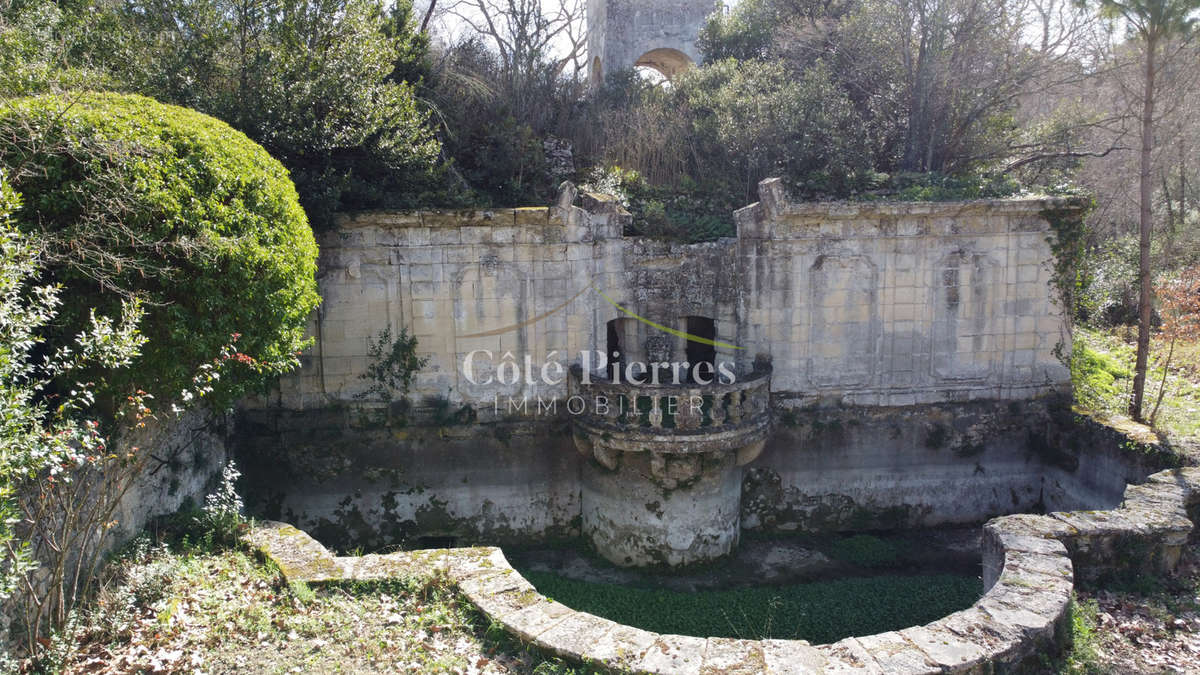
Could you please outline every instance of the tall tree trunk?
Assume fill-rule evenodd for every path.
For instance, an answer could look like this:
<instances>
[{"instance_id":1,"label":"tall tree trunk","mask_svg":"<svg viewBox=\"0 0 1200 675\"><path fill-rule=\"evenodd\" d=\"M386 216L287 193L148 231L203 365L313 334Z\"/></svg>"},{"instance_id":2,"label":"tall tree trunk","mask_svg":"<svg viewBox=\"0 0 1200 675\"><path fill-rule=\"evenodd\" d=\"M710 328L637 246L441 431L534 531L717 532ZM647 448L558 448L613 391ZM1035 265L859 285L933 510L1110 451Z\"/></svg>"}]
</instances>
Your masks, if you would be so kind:
<instances>
[{"instance_id":1,"label":"tall tree trunk","mask_svg":"<svg viewBox=\"0 0 1200 675\"><path fill-rule=\"evenodd\" d=\"M1170 269L1172 265L1174 236L1176 227L1176 217L1172 200L1172 194L1169 182L1169 177L1165 168L1161 173L1161 179L1164 203L1166 210L1166 230L1162 260L1162 264L1167 268Z\"/></svg>"},{"instance_id":2,"label":"tall tree trunk","mask_svg":"<svg viewBox=\"0 0 1200 675\"><path fill-rule=\"evenodd\" d=\"M1140 189L1139 302L1139 320L1133 398L1130 404L1130 416L1139 421L1143 420L1143 406L1149 354L1152 310L1151 265L1150 259L1151 245L1153 184L1152 179L1152 155L1154 144L1154 127L1157 36L1149 35L1146 40L1145 73L1145 85L1141 120L1142 142L1140 165Z\"/></svg>"},{"instance_id":3,"label":"tall tree trunk","mask_svg":"<svg viewBox=\"0 0 1200 675\"><path fill-rule=\"evenodd\" d=\"M1187 166L1185 152L1185 144L1181 141L1178 145L1179 159L1178 204L1177 219L1172 219L1168 234L1169 239L1166 251L1169 257L1169 264L1173 264L1176 255L1175 246L1178 233L1186 224L1187 211L1186 196L1187 183L1186 177Z\"/></svg>"},{"instance_id":4,"label":"tall tree trunk","mask_svg":"<svg viewBox=\"0 0 1200 675\"><path fill-rule=\"evenodd\" d=\"M423 34L427 32L429 23L435 11L437 0L431 0L428 8L420 25L419 32Z\"/></svg>"}]
</instances>

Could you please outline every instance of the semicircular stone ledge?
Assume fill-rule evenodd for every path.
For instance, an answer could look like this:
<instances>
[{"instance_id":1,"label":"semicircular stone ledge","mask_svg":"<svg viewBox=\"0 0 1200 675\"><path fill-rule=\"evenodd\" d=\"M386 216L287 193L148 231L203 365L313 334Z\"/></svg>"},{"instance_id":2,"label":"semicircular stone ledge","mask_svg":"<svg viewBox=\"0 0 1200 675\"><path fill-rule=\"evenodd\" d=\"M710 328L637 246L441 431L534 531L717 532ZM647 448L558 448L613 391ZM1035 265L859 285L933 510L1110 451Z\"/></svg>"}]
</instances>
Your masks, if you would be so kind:
<instances>
[{"instance_id":1,"label":"semicircular stone ledge","mask_svg":"<svg viewBox=\"0 0 1200 675\"><path fill-rule=\"evenodd\" d=\"M480 612L514 636L562 658L612 672L677 674L738 673L987 673L1020 669L1036 663L1041 654L1058 652L1070 640L1069 609L1075 576L1088 580L1110 574L1172 571L1191 532L1200 499L1200 467L1164 471L1126 489L1122 506L1113 510L1006 516L990 520L983 528L983 596L971 607L925 625L821 645L795 640L746 640L663 635L620 624L563 606L539 594L507 561L499 548L440 549L338 558L304 532L285 523L257 523L244 539L279 568L286 581L317 585L351 581L374 581L433 573L443 573Z\"/></svg>"}]
</instances>

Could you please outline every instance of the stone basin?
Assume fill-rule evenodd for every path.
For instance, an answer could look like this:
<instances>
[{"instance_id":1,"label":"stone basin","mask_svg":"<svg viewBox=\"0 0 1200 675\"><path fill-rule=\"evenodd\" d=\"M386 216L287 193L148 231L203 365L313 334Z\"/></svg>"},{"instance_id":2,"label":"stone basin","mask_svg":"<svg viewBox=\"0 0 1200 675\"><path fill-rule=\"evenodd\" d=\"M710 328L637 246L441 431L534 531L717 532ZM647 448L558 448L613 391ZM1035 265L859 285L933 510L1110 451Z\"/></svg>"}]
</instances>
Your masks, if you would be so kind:
<instances>
[{"instance_id":1,"label":"stone basin","mask_svg":"<svg viewBox=\"0 0 1200 675\"><path fill-rule=\"evenodd\" d=\"M1193 526L1187 514L1200 506L1200 467L1158 472L1141 485L1130 485L1119 508L1102 511L1003 516L987 522L982 533L984 595L971 607L925 625L818 645L796 640L744 640L656 634L568 608L539 594L509 563L499 548L479 548L401 552L380 556L336 557L302 531L281 523L259 523L246 537L248 543L277 564L287 581L325 584L388 579L442 571L489 620L516 638L573 663L587 664L606 672L638 672L674 675L709 673L893 673L909 675L954 672L990 672L1036 666L1044 654L1058 653L1068 634L1069 610L1075 578L1114 573L1171 572Z\"/></svg>"}]
</instances>

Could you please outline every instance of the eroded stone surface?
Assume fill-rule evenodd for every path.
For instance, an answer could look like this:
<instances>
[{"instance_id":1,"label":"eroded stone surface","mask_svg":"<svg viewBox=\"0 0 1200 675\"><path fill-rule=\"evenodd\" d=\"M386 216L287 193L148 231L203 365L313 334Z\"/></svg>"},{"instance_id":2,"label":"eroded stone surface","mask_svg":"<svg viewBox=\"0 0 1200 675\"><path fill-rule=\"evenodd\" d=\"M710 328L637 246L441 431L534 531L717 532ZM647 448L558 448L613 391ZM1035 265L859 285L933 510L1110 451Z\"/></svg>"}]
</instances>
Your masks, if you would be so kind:
<instances>
[{"instance_id":1,"label":"eroded stone surface","mask_svg":"<svg viewBox=\"0 0 1200 675\"><path fill-rule=\"evenodd\" d=\"M825 668L828 663L828 658L806 641L794 640L762 640L764 660L766 664L767 672L777 675L814 675L825 672Z\"/></svg>"},{"instance_id":2,"label":"eroded stone surface","mask_svg":"<svg viewBox=\"0 0 1200 675\"><path fill-rule=\"evenodd\" d=\"M499 622L513 635L527 642L533 642L543 633L557 625L575 612L561 604L539 596L538 600L523 609L499 618Z\"/></svg>"},{"instance_id":3,"label":"eroded stone surface","mask_svg":"<svg viewBox=\"0 0 1200 675\"><path fill-rule=\"evenodd\" d=\"M766 662L761 641L729 639L725 638L709 638L705 647L704 660L700 672L704 675L751 675L766 672Z\"/></svg>"},{"instance_id":4,"label":"eroded stone surface","mask_svg":"<svg viewBox=\"0 0 1200 675\"><path fill-rule=\"evenodd\" d=\"M676 675L697 675L701 672L706 644L706 639L687 636L669 635L660 635L656 641L647 649L635 669L646 672Z\"/></svg>"},{"instance_id":5,"label":"eroded stone surface","mask_svg":"<svg viewBox=\"0 0 1200 675\"><path fill-rule=\"evenodd\" d=\"M858 642L864 649L885 672L910 674L931 673L939 672L940 668L921 649L898 632L894 631L858 638Z\"/></svg>"},{"instance_id":6,"label":"eroded stone surface","mask_svg":"<svg viewBox=\"0 0 1200 675\"><path fill-rule=\"evenodd\" d=\"M947 630L935 627L912 627L899 631L900 635L921 650L928 660L941 671L955 673L968 673L978 669L982 669L989 651L972 640L966 639Z\"/></svg>"},{"instance_id":7,"label":"eroded stone surface","mask_svg":"<svg viewBox=\"0 0 1200 675\"><path fill-rule=\"evenodd\" d=\"M884 672L856 638L847 638L837 642L817 647L818 651L827 659L823 672L832 674L851 673L867 673L876 674Z\"/></svg>"},{"instance_id":8,"label":"eroded stone surface","mask_svg":"<svg viewBox=\"0 0 1200 675\"><path fill-rule=\"evenodd\" d=\"M628 626L620 625L597 640L587 651L586 656L590 662L606 664L617 670L629 669L641 661L646 651L652 647L659 638L659 634Z\"/></svg>"},{"instance_id":9,"label":"eroded stone surface","mask_svg":"<svg viewBox=\"0 0 1200 675\"><path fill-rule=\"evenodd\" d=\"M334 556L322 545L306 533L293 526L284 523L265 521L258 524L244 536L249 545L278 566L283 577L288 583L301 582L316 584L343 579L343 571Z\"/></svg>"},{"instance_id":10,"label":"eroded stone surface","mask_svg":"<svg viewBox=\"0 0 1200 675\"><path fill-rule=\"evenodd\" d=\"M556 625L543 633L535 641L536 645L556 655L574 662L580 662L586 660L589 648L621 624L583 612L572 612Z\"/></svg>"}]
</instances>

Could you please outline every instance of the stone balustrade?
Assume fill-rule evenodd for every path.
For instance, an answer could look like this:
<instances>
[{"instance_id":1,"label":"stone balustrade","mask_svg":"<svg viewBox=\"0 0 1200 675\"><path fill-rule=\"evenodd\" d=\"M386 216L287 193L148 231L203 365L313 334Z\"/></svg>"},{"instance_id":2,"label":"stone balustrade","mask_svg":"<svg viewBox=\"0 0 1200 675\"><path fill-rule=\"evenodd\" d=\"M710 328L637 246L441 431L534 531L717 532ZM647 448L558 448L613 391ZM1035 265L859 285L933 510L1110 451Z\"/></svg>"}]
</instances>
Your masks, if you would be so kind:
<instances>
[{"instance_id":1,"label":"stone balustrade","mask_svg":"<svg viewBox=\"0 0 1200 675\"><path fill-rule=\"evenodd\" d=\"M598 553L620 566L683 565L712 561L730 553L739 541L742 467L760 456L770 430L770 366L763 366L731 383L647 385L615 382L584 373L578 366L572 370L571 384L573 399L584 399L587 407L573 419L575 448L589 460L582 468L582 529Z\"/></svg>"},{"instance_id":2,"label":"stone balustrade","mask_svg":"<svg viewBox=\"0 0 1200 675\"><path fill-rule=\"evenodd\" d=\"M762 366L733 383L691 384L641 384L619 383L593 375L585 379L581 368L577 366L571 370L573 393L586 402L586 408L575 420L585 454L594 451L598 444L602 446L600 461L606 464L605 456L613 451L626 452L646 451L670 454L705 453L739 449L764 439L769 426L770 366Z\"/></svg>"}]
</instances>

